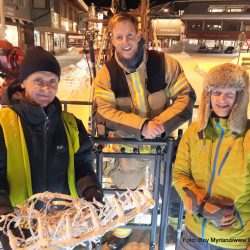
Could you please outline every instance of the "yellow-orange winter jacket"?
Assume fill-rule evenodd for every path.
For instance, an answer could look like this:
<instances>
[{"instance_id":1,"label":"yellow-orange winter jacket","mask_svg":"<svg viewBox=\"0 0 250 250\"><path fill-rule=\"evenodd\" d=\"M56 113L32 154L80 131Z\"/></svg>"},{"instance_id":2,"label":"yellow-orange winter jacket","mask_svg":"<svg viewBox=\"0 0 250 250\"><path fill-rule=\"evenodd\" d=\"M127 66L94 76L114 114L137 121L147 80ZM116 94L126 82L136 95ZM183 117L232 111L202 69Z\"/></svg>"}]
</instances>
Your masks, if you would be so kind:
<instances>
[{"instance_id":1,"label":"yellow-orange winter jacket","mask_svg":"<svg viewBox=\"0 0 250 250\"><path fill-rule=\"evenodd\" d=\"M196 193L202 190L211 197L216 196L220 196L233 199L236 210L237 221L229 228L219 229L210 221L206 221L204 218L200 218L196 215L187 212L186 217L186 227L197 236L201 238L208 239L208 243L226 248L240 249L245 248L249 245L250 235L250 138L249 121L245 133L237 136L232 135L227 126L227 119L210 118L208 125L202 134L197 132L197 122L193 123L187 130L180 142L174 168L174 185L183 200L185 197L185 193L182 188L186 187Z\"/></svg>"}]
</instances>

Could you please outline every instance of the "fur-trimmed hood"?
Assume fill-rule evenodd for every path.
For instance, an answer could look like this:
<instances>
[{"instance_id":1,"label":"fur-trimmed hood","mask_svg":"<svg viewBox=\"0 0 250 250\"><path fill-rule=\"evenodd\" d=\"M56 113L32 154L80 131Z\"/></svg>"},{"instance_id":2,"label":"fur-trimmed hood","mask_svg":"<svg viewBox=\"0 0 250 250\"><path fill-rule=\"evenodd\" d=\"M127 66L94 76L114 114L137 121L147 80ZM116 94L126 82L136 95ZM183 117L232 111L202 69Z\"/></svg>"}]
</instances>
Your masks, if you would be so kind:
<instances>
[{"instance_id":1,"label":"fur-trimmed hood","mask_svg":"<svg viewBox=\"0 0 250 250\"><path fill-rule=\"evenodd\" d=\"M204 79L203 88L200 105L199 105L198 128L200 132L205 129L207 125L209 118L211 114L211 91L215 88L232 88L237 91L235 104L232 109L228 119L228 126L230 130L233 134L240 134L245 131L247 120L247 110L249 99L249 77L247 71L243 67L230 63L224 63L226 64L219 65L211 69L207 74Z\"/></svg>"}]
</instances>

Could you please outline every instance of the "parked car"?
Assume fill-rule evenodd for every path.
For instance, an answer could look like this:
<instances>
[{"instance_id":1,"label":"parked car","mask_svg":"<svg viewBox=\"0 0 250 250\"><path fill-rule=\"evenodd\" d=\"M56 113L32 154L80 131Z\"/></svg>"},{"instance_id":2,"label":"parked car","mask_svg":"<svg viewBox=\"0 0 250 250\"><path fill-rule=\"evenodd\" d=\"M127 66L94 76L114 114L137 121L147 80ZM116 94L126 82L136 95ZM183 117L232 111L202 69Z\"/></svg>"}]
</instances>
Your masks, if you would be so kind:
<instances>
[{"instance_id":1,"label":"parked car","mask_svg":"<svg viewBox=\"0 0 250 250\"><path fill-rule=\"evenodd\" d=\"M224 52L224 53L228 54L232 54L236 52L235 49L235 47L234 46L230 46L229 47L228 46Z\"/></svg>"},{"instance_id":2,"label":"parked car","mask_svg":"<svg viewBox=\"0 0 250 250\"><path fill-rule=\"evenodd\" d=\"M211 49L211 53L223 53L223 48L221 47L214 47Z\"/></svg>"},{"instance_id":3,"label":"parked car","mask_svg":"<svg viewBox=\"0 0 250 250\"><path fill-rule=\"evenodd\" d=\"M209 50L207 46L200 46L198 50L198 53L209 53Z\"/></svg>"}]
</instances>

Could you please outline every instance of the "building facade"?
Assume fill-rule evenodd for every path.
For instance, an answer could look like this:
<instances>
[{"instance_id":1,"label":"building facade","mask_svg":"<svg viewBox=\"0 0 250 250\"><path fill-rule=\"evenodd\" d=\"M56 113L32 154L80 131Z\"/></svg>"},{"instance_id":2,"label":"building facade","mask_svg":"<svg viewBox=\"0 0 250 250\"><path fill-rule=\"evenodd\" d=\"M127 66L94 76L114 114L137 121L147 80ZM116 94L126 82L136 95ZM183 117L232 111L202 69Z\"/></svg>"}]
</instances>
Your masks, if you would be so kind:
<instances>
[{"instance_id":1,"label":"building facade","mask_svg":"<svg viewBox=\"0 0 250 250\"><path fill-rule=\"evenodd\" d=\"M45 49L51 52L56 53L66 50L70 43L74 45L80 41L82 36L78 28L78 24L79 22L78 17L81 12L87 12L88 6L81 0L2 0L3 6L0 6L1 22L1 35L2 39L6 39L14 45L19 47L25 51L28 47L36 45L37 46L41 46Z\"/></svg>"},{"instance_id":2,"label":"building facade","mask_svg":"<svg viewBox=\"0 0 250 250\"><path fill-rule=\"evenodd\" d=\"M183 29L184 31L184 26L183 22L179 19L175 18L177 19L155 19L151 21L152 23L153 33L154 31L157 37L157 38L160 43L160 47L163 48L167 48L175 44L181 40L181 36Z\"/></svg>"},{"instance_id":3,"label":"building facade","mask_svg":"<svg viewBox=\"0 0 250 250\"><path fill-rule=\"evenodd\" d=\"M35 25L35 29L34 34L35 45L39 45L45 48L45 49L54 53L58 53L67 49L68 46L70 46L70 41L71 41L77 38L79 39L81 36L78 26L79 21L78 19L79 13L83 12L87 12L88 7L83 1L77 0L49 0L32 0L32 19Z\"/></svg>"},{"instance_id":4,"label":"building facade","mask_svg":"<svg viewBox=\"0 0 250 250\"><path fill-rule=\"evenodd\" d=\"M184 24L181 20L181 17L183 13L181 6L176 6L175 1L171 1L160 5L156 5L156 6L150 8L149 15L151 22L152 28L152 32L157 38L159 44L161 48L167 48L177 43L183 39ZM152 37L152 34L149 34L150 40L155 40L155 37Z\"/></svg>"},{"instance_id":5,"label":"building facade","mask_svg":"<svg viewBox=\"0 0 250 250\"><path fill-rule=\"evenodd\" d=\"M194 44L206 45L211 48L216 47L224 47L232 46L237 47L240 43L241 33L244 32L245 36L243 43L243 48L248 48L248 44L250 40L250 1L246 0L247 1L238 0L240 1L225 1L217 2L208 1L205 3L190 3L188 7L185 9L184 14L181 19L185 25L185 31L186 37L189 43Z\"/></svg>"},{"instance_id":6,"label":"building facade","mask_svg":"<svg viewBox=\"0 0 250 250\"><path fill-rule=\"evenodd\" d=\"M4 0L3 5L1 9L1 14L3 17L1 25L5 26L4 27L4 33L2 38L6 39L11 42L15 46L17 46L24 50L29 47L34 45L34 24L31 17L31 13L30 8L31 4L31 0Z\"/></svg>"}]
</instances>

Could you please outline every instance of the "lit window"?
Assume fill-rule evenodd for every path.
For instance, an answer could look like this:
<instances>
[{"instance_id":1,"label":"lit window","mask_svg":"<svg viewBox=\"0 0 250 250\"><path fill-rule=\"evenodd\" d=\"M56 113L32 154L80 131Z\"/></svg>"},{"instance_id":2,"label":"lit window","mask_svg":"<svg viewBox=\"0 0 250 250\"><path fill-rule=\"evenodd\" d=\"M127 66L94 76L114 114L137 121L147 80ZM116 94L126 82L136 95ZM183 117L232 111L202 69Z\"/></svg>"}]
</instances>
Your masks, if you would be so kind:
<instances>
[{"instance_id":1,"label":"lit window","mask_svg":"<svg viewBox=\"0 0 250 250\"><path fill-rule=\"evenodd\" d=\"M189 22L188 23L188 29L195 30L201 30L202 28L202 23L192 22L193 21Z\"/></svg>"},{"instance_id":2,"label":"lit window","mask_svg":"<svg viewBox=\"0 0 250 250\"><path fill-rule=\"evenodd\" d=\"M245 31L250 31L250 25L246 25L245 27Z\"/></svg>"},{"instance_id":3,"label":"lit window","mask_svg":"<svg viewBox=\"0 0 250 250\"><path fill-rule=\"evenodd\" d=\"M219 24L211 23L213 24L209 23L207 24L205 24L205 29L208 30L218 31L222 30L222 28L221 24Z\"/></svg>"},{"instance_id":4,"label":"lit window","mask_svg":"<svg viewBox=\"0 0 250 250\"><path fill-rule=\"evenodd\" d=\"M184 10L179 10L179 16L182 16L184 14Z\"/></svg>"},{"instance_id":5,"label":"lit window","mask_svg":"<svg viewBox=\"0 0 250 250\"><path fill-rule=\"evenodd\" d=\"M212 13L221 13L225 11L225 8L209 8L208 11Z\"/></svg>"},{"instance_id":6,"label":"lit window","mask_svg":"<svg viewBox=\"0 0 250 250\"><path fill-rule=\"evenodd\" d=\"M227 8L227 10L226 11L231 13L235 12L233 13L240 13L245 11L245 9L243 8Z\"/></svg>"}]
</instances>

